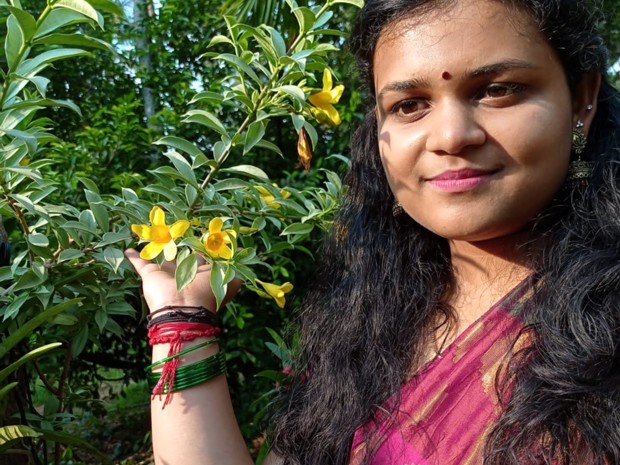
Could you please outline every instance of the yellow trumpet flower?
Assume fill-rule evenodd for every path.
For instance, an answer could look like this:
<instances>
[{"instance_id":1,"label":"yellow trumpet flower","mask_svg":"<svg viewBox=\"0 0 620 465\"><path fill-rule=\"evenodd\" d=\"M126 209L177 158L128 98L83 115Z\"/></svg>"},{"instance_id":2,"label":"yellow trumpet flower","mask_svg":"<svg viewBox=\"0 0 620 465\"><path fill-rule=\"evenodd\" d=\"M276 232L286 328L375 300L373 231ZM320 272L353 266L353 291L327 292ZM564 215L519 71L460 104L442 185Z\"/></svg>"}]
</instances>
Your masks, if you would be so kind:
<instances>
[{"instance_id":1,"label":"yellow trumpet flower","mask_svg":"<svg viewBox=\"0 0 620 465\"><path fill-rule=\"evenodd\" d=\"M286 294L293 290L293 285L289 282L287 282L282 285L275 285L277 284L263 282L257 279L256 282L260 283L267 293L275 300L277 305L281 308L284 308L286 302L285 295Z\"/></svg>"},{"instance_id":2,"label":"yellow trumpet flower","mask_svg":"<svg viewBox=\"0 0 620 465\"><path fill-rule=\"evenodd\" d=\"M160 207L154 206L151 210L149 216L151 226L147 225L131 224L131 230L139 236L140 240L149 242L140 253L140 257L145 260L151 260L157 257L163 251L164 257L167 261L171 261L175 259L177 251L176 239L182 236L189 227L190 223L186 220L179 220L169 226L165 223L165 213Z\"/></svg>"},{"instance_id":3,"label":"yellow trumpet flower","mask_svg":"<svg viewBox=\"0 0 620 465\"><path fill-rule=\"evenodd\" d=\"M259 196L261 200L263 200L266 204L275 208L281 208L275 196L266 188L262 186L255 186L255 189L259 192ZM280 189L280 194L283 199L287 199L292 194L284 189ZM274 187L278 187L275 184Z\"/></svg>"},{"instance_id":4,"label":"yellow trumpet flower","mask_svg":"<svg viewBox=\"0 0 620 465\"><path fill-rule=\"evenodd\" d=\"M315 108L311 108L311 112L319 122L333 126L341 125L341 119L339 114L333 105L338 102L341 97L344 90L344 85L338 85L333 87L332 73L325 67L323 74L323 87L321 91L309 96L308 99Z\"/></svg>"},{"instance_id":5,"label":"yellow trumpet flower","mask_svg":"<svg viewBox=\"0 0 620 465\"><path fill-rule=\"evenodd\" d=\"M223 220L218 217L213 219L209 222L208 231L204 238L204 243L207 253L214 258L222 258L228 260L233 257L233 250L231 245L236 237L236 233L233 229L223 230Z\"/></svg>"}]
</instances>

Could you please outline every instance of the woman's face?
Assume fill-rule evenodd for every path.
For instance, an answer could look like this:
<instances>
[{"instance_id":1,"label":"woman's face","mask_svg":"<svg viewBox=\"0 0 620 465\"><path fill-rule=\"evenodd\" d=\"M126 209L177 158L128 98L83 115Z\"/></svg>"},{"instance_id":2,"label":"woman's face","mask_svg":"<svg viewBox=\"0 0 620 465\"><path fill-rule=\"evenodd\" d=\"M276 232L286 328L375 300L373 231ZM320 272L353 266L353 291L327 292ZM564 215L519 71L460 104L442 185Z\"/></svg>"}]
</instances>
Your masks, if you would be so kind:
<instances>
[{"instance_id":1,"label":"woman's face","mask_svg":"<svg viewBox=\"0 0 620 465\"><path fill-rule=\"evenodd\" d=\"M427 14L420 18L404 19L388 27L380 36L373 62L380 152L383 165L393 192L405 211L422 226L448 239L478 241L500 237L520 230L551 201L563 184L569 162L572 131L578 118L562 67L553 50L528 16L493 0L461 1L448 8Z\"/></svg>"}]
</instances>

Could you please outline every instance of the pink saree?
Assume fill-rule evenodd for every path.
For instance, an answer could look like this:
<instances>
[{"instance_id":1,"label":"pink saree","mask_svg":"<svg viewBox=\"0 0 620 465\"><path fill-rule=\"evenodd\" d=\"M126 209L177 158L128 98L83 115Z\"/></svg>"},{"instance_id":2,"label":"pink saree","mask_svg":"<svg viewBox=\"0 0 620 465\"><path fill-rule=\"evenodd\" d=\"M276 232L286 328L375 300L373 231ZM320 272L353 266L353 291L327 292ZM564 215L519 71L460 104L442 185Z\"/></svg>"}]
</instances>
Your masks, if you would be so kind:
<instances>
[{"instance_id":1,"label":"pink saree","mask_svg":"<svg viewBox=\"0 0 620 465\"><path fill-rule=\"evenodd\" d=\"M354 437L349 465L360 465L369 453L371 458L370 465L482 465L483 451L486 437L500 414L500 409L495 387L496 375L503 359L513 346L523 326L521 318L530 293L531 283L529 279L519 285L458 336L456 340L442 352L441 356L427 363L401 388L399 408L392 415L393 421L372 422L358 429Z\"/></svg>"}]
</instances>

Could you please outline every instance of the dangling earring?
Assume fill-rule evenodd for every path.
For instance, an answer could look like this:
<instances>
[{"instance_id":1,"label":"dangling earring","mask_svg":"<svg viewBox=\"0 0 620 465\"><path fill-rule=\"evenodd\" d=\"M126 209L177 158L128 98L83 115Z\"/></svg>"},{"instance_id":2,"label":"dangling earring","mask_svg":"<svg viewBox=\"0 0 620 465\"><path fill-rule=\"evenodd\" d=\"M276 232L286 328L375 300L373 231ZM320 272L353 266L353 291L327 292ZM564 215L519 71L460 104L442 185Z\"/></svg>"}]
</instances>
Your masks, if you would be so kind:
<instances>
[{"instance_id":1,"label":"dangling earring","mask_svg":"<svg viewBox=\"0 0 620 465\"><path fill-rule=\"evenodd\" d=\"M396 200L395 199L392 208L392 213L393 217L397 217L404 213L404 211L402 207L398 201Z\"/></svg>"},{"instance_id":2,"label":"dangling earring","mask_svg":"<svg viewBox=\"0 0 620 465\"><path fill-rule=\"evenodd\" d=\"M588 181L592 174L592 164L581 159L581 155L587 143L587 137L579 129L584 128L584 123L577 120L576 127L572 132L572 150L576 157L569 165L565 185L570 188L581 187L587 185Z\"/></svg>"}]
</instances>

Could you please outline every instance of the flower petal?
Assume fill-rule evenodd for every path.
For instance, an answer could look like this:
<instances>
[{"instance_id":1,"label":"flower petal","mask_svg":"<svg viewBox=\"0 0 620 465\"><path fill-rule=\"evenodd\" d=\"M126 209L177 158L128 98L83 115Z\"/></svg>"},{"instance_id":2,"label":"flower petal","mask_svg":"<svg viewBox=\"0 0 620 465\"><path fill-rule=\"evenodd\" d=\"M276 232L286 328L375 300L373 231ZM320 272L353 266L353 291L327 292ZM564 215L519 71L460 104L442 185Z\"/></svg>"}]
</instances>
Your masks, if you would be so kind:
<instances>
[{"instance_id":1,"label":"flower petal","mask_svg":"<svg viewBox=\"0 0 620 465\"><path fill-rule=\"evenodd\" d=\"M232 249L226 245L224 243L219 249L219 256L220 256L225 259L228 260L232 257Z\"/></svg>"},{"instance_id":2,"label":"flower petal","mask_svg":"<svg viewBox=\"0 0 620 465\"><path fill-rule=\"evenodd\" d=\"M325 110L328 116L330 124L334 126L337 126L341 124L341 120L340 116L338 112L333 106L329 105Z\"/></svg>"},{"instance_id":3,"label":"flower petal","mask_svg":"<svg viewBox=\"0 0 620 465\"><path fill-rule=\"evenodd\" d=\"M151 227L147 225L143 225L133 224L131 226L131 230L142 240L151 240Z\"/></svg>"},{"instance_id":4,"label":"flower petal","mask_svg":"<svg viewBox=\"0 0 620 465\"><path fill-rule=\"evenodd\" d=\"M285 297L283 296L277 296L279 297L274 297L274 299L279 308L284 308L286 301Z\"/></svg>"},{"instance_id":5,"label":"flower petal","mask_svg":"<svg viewBox=\"0 0 620 465\"><path fill-rule=\"evenodd\" d=\"M223 226L223 222L221 218L220 217L216 217L211 220L208 227L209 233L217 233L221 231Z\"/></svg>"},{"instance_id":6,"label":"flower petal","mask_svg":"<svg viewBox=\"0 0 620 465\"><path fill-rule=\"evenodd\" d=\"M166 244L156 242L148 243L140 253L140 258L147 260L151 260L157 257L161 253L164 248Z\"/></svg>"},{"instance_id":7,"label":"flower petal","mask_svg":"<svg viewBox=\"0 0 620 465\"><path fill-rule=\"evenodd\" d=\"M323 72L323 89L324 91L328 91L332 89L333 84L331 71L327 68L325 68Z\"/></svg>"},{"instance_id":8,"label":"flower petal","mask_svg":"<svg viewBox=\"0 0 620 465\"><path fill-rule=\"evenodd\" d=\"M282 291L285 293L289 293L293 288L294 286L289 282L287 282L280 286Z\"/></svg>"},{"instance_id":9,"label":"flower petal","mask_svg":"<svg viewBox=\"0 0 620 465\"><path fill-rule=\"evenodd\" d=\"M165 226L165 214L163 210L158 206L154 206L151 211L149 216L151 221L152 225L157 226Z\"/></svg>"},{"instance_id":10,"label":"flower petal","mask_svg":"<svg viewBox=\"0 0 620 465\"><path fill-rule=\"evenodd\" d=\"M171 241L166 244L165 244L163 248L164 254L164 258L168 261L172 261L175 259L177 252L177 246L175 242Z\"/></svg>"},{"instance_id":11,"label":"flower petal","mask_svg":"<svg viewBox=\"0 0 620 465\"><path fill-rule=\"evenodd\" d=\"M324 107L328 105L332 102L332 98L331 94L329 90L325 90L311 95L307 98L313 105L320 109L324 109Z\"/></svg>"},{"instance_id":12,"label":"flower petal","mask_svg":"<svg viewBox=\"0 0 620 465\"><path fill-rule=\"evenodd\" d=\"M169 231L172 238L172 239L176 239L184 234L187 229L189 228L190 224L190 222L186 220L179 220L170 226Z\"/></svg>"},{"instance_id":13,"label":"flower petal","mask_svg":"<svg viewBox=\"0 0 620 465\"><path fill-rule=\"evenodd\" d=\"M339 85L330 90L331 103L338 103L343 93L344 89L344 85Z\"/></svg>"}]
</instances>

